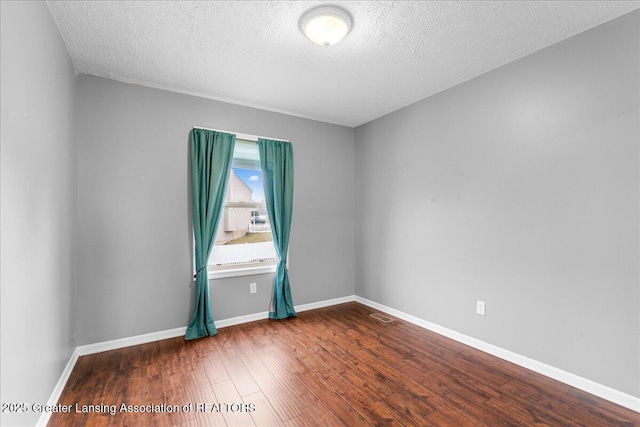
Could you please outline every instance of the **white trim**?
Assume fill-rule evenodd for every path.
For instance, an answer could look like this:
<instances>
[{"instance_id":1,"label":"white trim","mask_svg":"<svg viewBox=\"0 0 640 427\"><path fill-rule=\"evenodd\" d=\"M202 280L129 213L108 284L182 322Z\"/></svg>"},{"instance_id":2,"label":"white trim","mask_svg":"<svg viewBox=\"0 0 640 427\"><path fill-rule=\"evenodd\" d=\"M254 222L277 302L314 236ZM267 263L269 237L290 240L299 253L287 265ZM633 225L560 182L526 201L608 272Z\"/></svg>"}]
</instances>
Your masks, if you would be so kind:
<instances>
[{"instance_id":1,"label":"white trim","mask_svg":"<svg viewBox=\"0 0 640 427\"><path fill-rule=\"evenodd\" d=\"M263 312L216 321L215 320L216 328L222 328L255 321L268 319L269 311ZM301 312L340 304L355 301L355 295L343 297L334 299L294 306L295 312Z\"/></svg>"},{"instance_id":2,"label":"white trim","mask_svg":"<svg viewBox=\"0 0 640 427\"><path fill-rule=\"evenodd\" d=\"M47 406L52 406L57 404L60 397L78 359L79 358L78 349L76 348L73 352L62 373L47 402ZM52 413L47 411L43 411L38 419L36 426L46 426L48 423Z\"/></svg>"},{"instance_id":3,"label":"white trim","mask_svg":"<svg viewBox=\"0 0 640 427\"><path fill-rule=\"evenodd\" d=\"M301 312L320 308L356 301L357 296L353 295L341 297L329 300L327 300L295 306L294 307L297 312Z\"/></svg>"},{"instance_id":4,"label":"white trim","mask_svg":"<svg viewBox=\"0 0 640 427\"><path fill-rule=\"evenodd\" d=\"M199 126L193 126L194 130L195 129L209 130L219 132L235 135L236 139L240 139L243 140L256 142L260 139L267 139L292 143L288 140L268 137L249 134L240 133L229 131L210 128L203 127Z\"/></svg>"},{"instance_id":5,"label":"white trim","mask_svg":"<svg viewBox=\"0 0 640 427\"><path fill-rule=\"evenodd\" d=\"M132 346L183 336L185 335L187 326L173 329L161 331L129 337L85 345L77 347L74 352L77 356L81 356L119 349ZM268 318L268 311L219 320L215 320L216 329L218 329ZM356 296L350 296L344 297L312 303L294 306L295 312L301 312L314 309L355 301Z\"/></svg>"},{"instance_id":6,"label":"white trim","mask_svg":"<svg viewBox=\"0 0 640 427\"><path fill-rule=\"evenodd\" d=\"M219 329L231 326L252 322L260 320L268 319L268 311L241 316L220 320L216 320L215 323L216 328Z\"/></svg>"},{"instance_id":7,"label":"white trim","mask_svg":"<svg viewBox=\"0 0 640 427\"><path fill-rule=\"evenodd\" d=\"M264 274L274 273L276 269L277 265L273 264L271 265L252 267L235 268L231 269L222 269L218 270L211 268L207 267L208 271L208 279L210 280L233 277L246 276Z\"/></svg>"},{"instance_id":8,"label":"white trim","mask_svg":"<svg viewBox=\"0 0 640 427\"><path fill-rule=\"evenodd\" d=\"M449 329L364 298L356 296L355 301L381 311L464 344L538 373L569 385L634 411L640 413L640 398L625 393L560 369L496 346Z\"/></svg>"},{"instance_id":9,"label":"white trim","mask_svg":"<svg viewBox=\"0 0 640 427\"><path fill-rule=\"evenodd\" d=\"M80 356L92 354L124 348L136 345L144 344L180 336L186 334L186 326L174 329L145 334L113 340L90 344L77 347Z\"/></svg>"}]
</instances>

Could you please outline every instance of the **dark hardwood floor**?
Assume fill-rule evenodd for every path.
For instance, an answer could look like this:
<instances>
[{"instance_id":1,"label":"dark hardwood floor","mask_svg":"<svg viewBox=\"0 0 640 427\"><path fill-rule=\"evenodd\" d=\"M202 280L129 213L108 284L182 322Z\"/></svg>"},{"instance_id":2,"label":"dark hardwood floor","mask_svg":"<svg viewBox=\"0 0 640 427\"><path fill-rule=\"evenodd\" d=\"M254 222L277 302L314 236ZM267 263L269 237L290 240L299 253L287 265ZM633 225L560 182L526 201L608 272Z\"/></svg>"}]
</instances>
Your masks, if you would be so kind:
<instances>
[{"instance_id":1,"label":"dark hardwood floor","mask_svg":"<svg viewBox=\"0 0 640 427\"><path fill-rule=\"evenodd\" d=\"M374 310L357 303L348 303L300 313L297 318L278 321L266 320L220 329L216 336L193 341L177 338L81 357L78 361L59 401L59 405L71 405L72 413L53 413L49 426L157 426L174 425L197 426L369 426L378 425L401 426L640 426L640 414L397 319L386 324L369 316ZM158 405L161 412L145 413L121 411L123 405Z\"/></svg>"}]
</instances>

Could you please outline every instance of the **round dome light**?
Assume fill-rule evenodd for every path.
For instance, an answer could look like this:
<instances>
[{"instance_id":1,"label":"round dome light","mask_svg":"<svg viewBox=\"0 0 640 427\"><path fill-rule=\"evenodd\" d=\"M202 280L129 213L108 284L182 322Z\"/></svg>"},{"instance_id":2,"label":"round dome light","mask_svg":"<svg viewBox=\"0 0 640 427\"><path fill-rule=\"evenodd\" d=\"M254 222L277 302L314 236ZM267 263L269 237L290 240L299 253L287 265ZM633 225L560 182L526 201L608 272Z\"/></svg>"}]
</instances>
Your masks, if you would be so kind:
<instances>
[{"instance_id":1,"label":"round dome light","mask_svg":"<svg viewBox=\"0 0 640 427\"><path fill-rule=\"evenodd\" d=\"M299 22L300 30L312 41L318 45L326 47L333 45L339 42L351 31L352 25L352 21L351 17L347 11L336 6L321 6L309 10L302 16Z\"/></svg>"}]
</instances>

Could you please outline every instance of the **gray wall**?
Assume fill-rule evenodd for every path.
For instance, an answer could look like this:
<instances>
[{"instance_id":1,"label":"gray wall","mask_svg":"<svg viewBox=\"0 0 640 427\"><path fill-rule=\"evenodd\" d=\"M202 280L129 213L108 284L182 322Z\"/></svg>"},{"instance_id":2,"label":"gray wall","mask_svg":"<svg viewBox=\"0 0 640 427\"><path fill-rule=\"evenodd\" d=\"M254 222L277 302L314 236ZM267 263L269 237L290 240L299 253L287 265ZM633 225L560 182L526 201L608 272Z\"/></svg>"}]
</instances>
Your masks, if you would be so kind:
<instances>
[{"instance_id":1,"label":"gray wall","mask_svg":"<svg viewBox=\"0 0 640 427\"><path fill-rule=\"evenodd\" d=\"M0 4L1 26L1 290L1 388L2 402L46 403L72 352L75 319L72 312L75 266L76 178L76 91L77 87L72 63L45 2L4 2ZM2 413L1 425L34 425L39 415L30 412L26 415Z\"/></svg>"},{"instance_id":2,"label":"gray wall","mask_svg":"<svg viewBox=\"0 0 640 427\"><path fill-rule=\"evenodd\" d=\"M633 12L362 126L356 128L356 294L407 313L636 396L640 396L639 159L639 12ZM475 314L476 300L486 301L486 317Z\"/></svg>"},{"instance_id":3,"label":"gray wall","mask_svg":"<svg viewBox=\"0 0 640 427\"><path fill-rule=\"evenodd\" d=\"M79 228L78 291L79 345L185 326L190 319L193 289L192 279L190 203L188 177L188 133L194 125L291 140L294 147L295 169L294 209L290 245L290 272L294 304L305 304L354 294L355 270L354 233L354 129L89 76L79 76L78 181L78 212ZM216 320L268 311L273 274L212 281L213 314ZM249 294L249 282L257 282L258 294Z\"/></svg>"}]
</instances>

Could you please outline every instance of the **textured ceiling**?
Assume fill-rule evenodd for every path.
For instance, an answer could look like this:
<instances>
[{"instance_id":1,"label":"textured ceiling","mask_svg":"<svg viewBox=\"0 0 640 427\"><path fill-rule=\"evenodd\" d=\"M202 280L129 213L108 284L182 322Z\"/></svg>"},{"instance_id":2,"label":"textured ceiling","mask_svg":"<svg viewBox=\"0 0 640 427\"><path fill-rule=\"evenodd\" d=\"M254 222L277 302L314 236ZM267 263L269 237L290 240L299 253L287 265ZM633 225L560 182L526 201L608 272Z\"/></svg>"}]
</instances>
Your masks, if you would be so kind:
<instances>
[{"instance_id":1,"label":"textured ceiling","mask_svg":"<svg viewBox=\"0 0 640 427\"><path fill-rule=\"evenodd\" d=\"M408 1L338 2L353 15L354 29L341 43L329 48L318 47L304 37L298 29L298 18L309 8L326 2L287 1L201 2L166 1L47 1L78 72L241 104L353 127L374 119L640 7L638 1L574 1L414 2Z\"/></svg>"}]
</instances>

